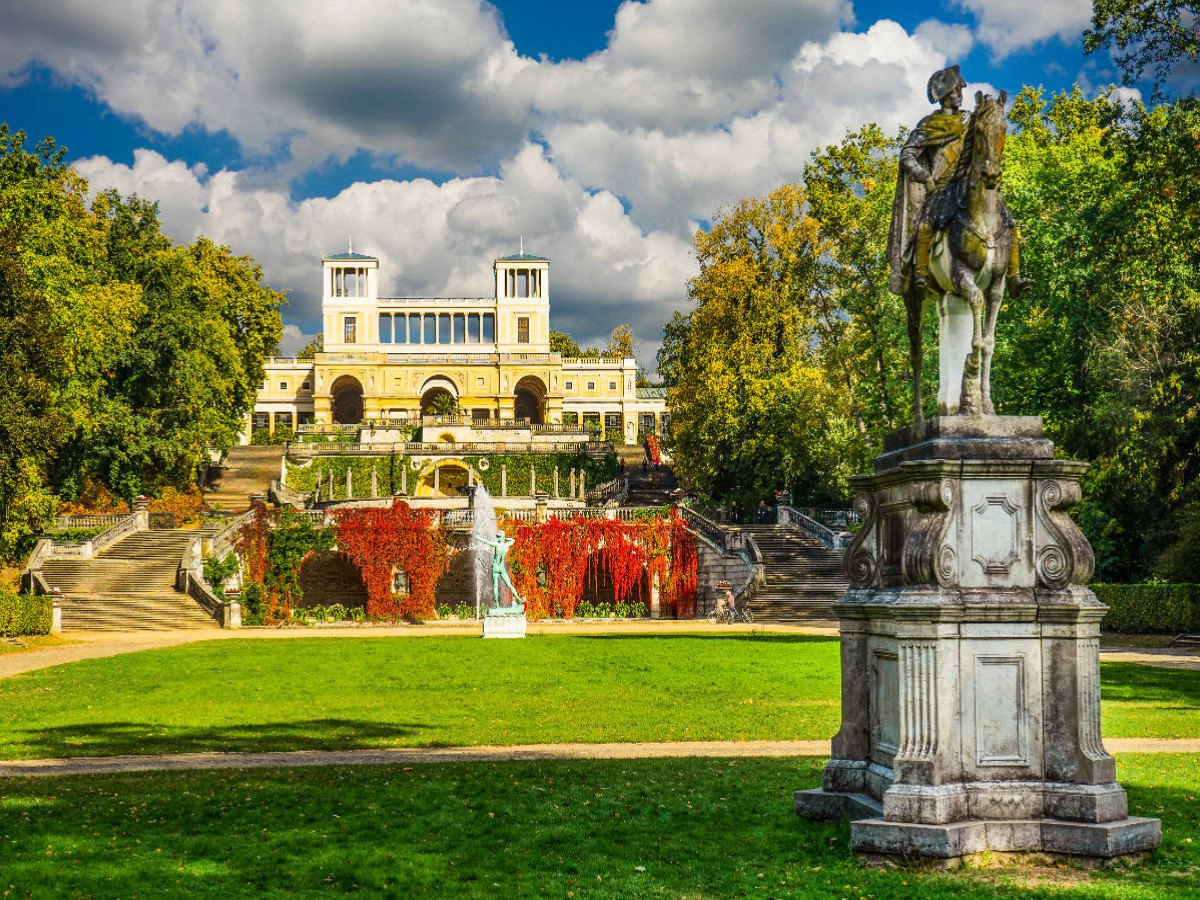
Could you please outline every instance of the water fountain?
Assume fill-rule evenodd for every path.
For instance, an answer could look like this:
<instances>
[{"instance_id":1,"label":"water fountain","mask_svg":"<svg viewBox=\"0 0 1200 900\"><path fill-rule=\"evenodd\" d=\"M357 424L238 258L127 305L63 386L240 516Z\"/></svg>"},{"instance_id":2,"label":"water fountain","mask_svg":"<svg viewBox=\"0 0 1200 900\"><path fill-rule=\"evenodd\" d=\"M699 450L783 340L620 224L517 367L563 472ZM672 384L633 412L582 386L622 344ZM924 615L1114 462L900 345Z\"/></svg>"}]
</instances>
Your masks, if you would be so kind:
<instances>
[{"instance_id":1,"label":"water fountain","mask_svg":"<svg viewBox=\"0 0 1200 900\"><path fill-rule=\"evenodd\" d=\"M471 489L470 497L473 514L471 530L471 540L474 557L474 574L477 618L483 618L483 637L525 637L526 630L525 604L512 585L505 559L512 541L498 526L494 504L485 487L480 484ZM508 586L510 596L506 604L503 600L503 586Z\"/></svg>"}]
</instances>

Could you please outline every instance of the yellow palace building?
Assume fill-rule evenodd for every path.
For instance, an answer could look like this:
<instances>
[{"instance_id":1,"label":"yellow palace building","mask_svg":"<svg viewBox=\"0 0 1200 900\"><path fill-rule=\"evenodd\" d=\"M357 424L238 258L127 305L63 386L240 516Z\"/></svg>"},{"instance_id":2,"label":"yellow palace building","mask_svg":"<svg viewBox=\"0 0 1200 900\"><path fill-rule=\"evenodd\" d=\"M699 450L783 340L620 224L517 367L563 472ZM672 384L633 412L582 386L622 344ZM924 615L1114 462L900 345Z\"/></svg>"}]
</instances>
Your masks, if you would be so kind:
<instances>
[{"instance_id":1,"label":"yellow palace building","mask_svg":"<svg viewBox=\"0 0 1200 900\"><path fill-rule=\"evenodd\" d=\"M324 350L311 359L266 359L265 378L244 437L259 429L369 425L377 427L414 422L446 404L437 398L449 395L473 427L525 424L534 429L557 430L555 426L583 426L632 443L646 432L660 433L668 416L664 389L636 387L637 362L632 358L567 358L550 351L549 258L520 254L495 260L492 296L441 298L384 298L378 292L379 259L349 251L322 258Z\"/></svg>"}]
</instances>

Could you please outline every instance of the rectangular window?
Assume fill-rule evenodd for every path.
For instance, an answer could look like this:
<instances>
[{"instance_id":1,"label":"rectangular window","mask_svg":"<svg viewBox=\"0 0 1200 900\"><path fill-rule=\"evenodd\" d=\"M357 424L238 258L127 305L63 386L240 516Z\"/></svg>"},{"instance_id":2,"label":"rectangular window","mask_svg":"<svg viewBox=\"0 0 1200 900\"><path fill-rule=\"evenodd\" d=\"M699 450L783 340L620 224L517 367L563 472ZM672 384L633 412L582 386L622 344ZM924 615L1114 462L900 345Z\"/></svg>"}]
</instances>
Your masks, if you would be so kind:
<instances>
[{"instance_id":1,"label":"rectangular window","mask_svg":"<svg viewBox=\"0 0 1200 900\"><path fill-rule=\"evenodd\" d=\"M312 425L313 420L313 412L300 412L297 416L297 422L298 426Z\"/></svg>"},{"instance_id":2,"label":"rectangular window","mask_svg":"<svg viewBox=\"0 0 1200 900\"><path fill-rule=\"evenodd\" d=\"M476 408L472 410L472 420L475 422L485 422L489 421L491 417L489 409L483 408Z\"/></svg>"},{"instance_id":3,"label":"rectangular window","mask_svg":"<svg viewBox=\"0 0 1200 900\"><path fill-rule=\"evenodd\" d=\"M261 412L255 412L252 416L252 431L270 428L270 413Z\"/></svg>"},{"instance_id":4,"label":"rectangular window","mask_svg":"<svg viewBox=\"0 0 1200 900\"><path fill-rule=\"evenodd\" d=\"M393 343L392 314L379 313L379 343Z\"/></svg>"},{"instance_id":5,"label":"rectangular window","mask_svg":"<svg viewBox=\"0 0 1200 900\"><path fill-rule=\"evenodd\" d=\"M588 381L586 384L586 389L589 391L595 391L595 381Z\"/></svg>"},{"instance_id":6,"label":"rectangular window","mask_svg":"<svg viewBox=\"0 0 1200 900\"><path fill-rule=\"evenodd\" d=\"M578 425L578 412L568 412L564 411L562 414L562 425Z\"/></svg>"},{"instance_id":7,"label":"rectangular window","mask_svg":"<svg viewBox=\"0 0 1200 900\"><path fill-rule=\"evenodd\" d=\"M448 313L438 314L438 333L437 343L442 344L449 344L451 336L450 317Z\"/></svg>"},{"instance_id":8,"label":"rectangular window","mask_svg":"<svg viewBox=\"0 0 1200 900\"><path fill-rule=\"evenodd\" d=\"M357 342L357 321L355 316L349 316L344 319L344 343L352 344Z\"/></svg>"},{"instance_id":9,"label":"rectangular window","mask_svg":"<svg viewBox=\"0 0 1200 900\"><path fill-rule=\"evenodd\" d=\"M467 315L467 342L473 344L480 344L480 315L476 313Z\"/></svg>"},{"instance_id":10,"label":"rectangular window","mask_svg":"<svg viewBox=\"0 0 1200 900\"><path fill-rule=\"evenodd\" d=\"M482 376L477 376L476 381L476 388L485 388L485 378Z\"/></svg>"},{"instance_id":11,"label":"rectangular window","mask_svg":"<svg viewBox=\"0 0 1200 900\"><path fill-rule=\"evenodd\" d=\"M482 317L482 343L488 344L495 343L495 321L493 313L485 313Z\"/></svg>"},{"instance_id":12,"label":"rectangular window","mask_svg":"<svg viewBox=\"0 0 1200 900\"><path fill-rule=\"evenodd\" d=\"M279 383L279 390L282 392L286 392L288 389L288 382L285 380L281 380Z\"/></svg>"},{"instance_id":13,"label":"rectangular window","mask_svg":"<svg viewBox=\"0 0 1200 900\"><path fill-rule=\"evenodd\" d=\"M465 316L462 314L455 314L453 318L453 343L458 344L462 344L466 342L466 329Z\"/></svg>"},{"instance_id":14,"label":"rectangular window","mask_svg":"<svg viewBox=\"0 0 1200 900\"><path fill-rule=\"evenodd\" d=\"M422 343L431 345L437 343L436 324L436 316L431 313L426 313L423 318L423 334Z\"/></svg>"},{"instance_id":15,"label":"rectangular window","mask_svg":"<svg viewBox=\"0 0 1200 900\"><path fill-rule=\"evenodd\" d=\"M586 425L592 425L599 426L601 421L600 413L596 412L584 412L582 416L583 424Z\"/></svg>"},{"instance_id":16,"label":"rectangular window","mask_svg":"<svg viewBox=\"0 0 1200 900\"><path fill-rule=\"evenodd\" d=\"M617 388L617 381L610 381L608 387L609 391L615 391Z\"/></svg>"},{"instance_id":17,"label":"rectangular window","mask_svg":"<svg viewBox=\"0 0 1200 900\"><path fill-rule=\"evenodd\" d=\"M605 416L605 424L606 430L612 431L613 430L620 431L623 427L623 417L621 413L607 413Z\"/></svg>"},{"instance_id":18,"label":"rectangular window","mask_svg":"<svg viewBox=\"0 0 1200 900\"><path fill-rule=\"evenodd\" d=\"M421 316L418 314L412 314L408 316L408 343L413 344L421 344Z\"/></svg>"},{"instance_id":19,"label":"rectangular window","mask_svg":"<svg viewBox=\"0 0 1200 900\"><path fill-rule=\"evenodd\" d=\"M301 390L305 391L309 391L311 388L310 382L306 381L301 384Z\"/></svg>"},{"instance_id":20,"label":"rectangular window","mask_svg":"<svg viewBox=\"0 0 1200 900\"><path fill-rule=\"evenodd\" d=\"M640 423L639 430L643 433L654 433L654 417L653 413L644 413L640 415Z\"/></svg>"},{"instance_id":21,"label":"rectangular window","mask_svg":"<svg viewBox=\"0 0 1200 900\"><path fill-rule=\"evenodd\" d=\"M518 317L517 324L517 343L522 344L529 344L529 317Z\"/></svg>"},{"instance_id":22,"label":"rectangular window","mask_svg":"<svg viewBox=\"0 0 1200 900\"><path fill-rule=\"evenodd\" d=\"M285 428L290 430L293 426L293 416L291 412L277 412L275 415L275 429Z\"/></svg>"},{"instance_id":23,"label":"rectangular window","mask_svg":"<svg viewBox=\"0 0 1200 900\"><path fill-rule=\"evenodd\" d=\"M573 381L565 381L565 390L570 391L574 389Z\"/></svg>"}]
</instances>

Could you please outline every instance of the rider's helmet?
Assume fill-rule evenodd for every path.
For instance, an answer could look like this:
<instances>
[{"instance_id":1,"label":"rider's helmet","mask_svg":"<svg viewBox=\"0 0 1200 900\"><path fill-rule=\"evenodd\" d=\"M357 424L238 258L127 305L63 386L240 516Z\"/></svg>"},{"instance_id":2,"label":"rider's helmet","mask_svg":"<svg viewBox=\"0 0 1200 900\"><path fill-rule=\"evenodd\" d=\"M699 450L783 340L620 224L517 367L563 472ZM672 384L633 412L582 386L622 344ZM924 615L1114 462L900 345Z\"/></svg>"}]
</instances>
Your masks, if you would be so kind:
<instances>
[{"instance_id":1,"label":"rider's helmet","mask_svg":"<svg viewBox=\"0 0 1200 900\"><path fill-rule=\"evenodd\" d=\"M927 90L928 99L932 103L938 103L945 97L955 90L965 87L966 82L961 78L959 65L955 64L935 72L928 81Z\"/></svg>"}]
</instances>

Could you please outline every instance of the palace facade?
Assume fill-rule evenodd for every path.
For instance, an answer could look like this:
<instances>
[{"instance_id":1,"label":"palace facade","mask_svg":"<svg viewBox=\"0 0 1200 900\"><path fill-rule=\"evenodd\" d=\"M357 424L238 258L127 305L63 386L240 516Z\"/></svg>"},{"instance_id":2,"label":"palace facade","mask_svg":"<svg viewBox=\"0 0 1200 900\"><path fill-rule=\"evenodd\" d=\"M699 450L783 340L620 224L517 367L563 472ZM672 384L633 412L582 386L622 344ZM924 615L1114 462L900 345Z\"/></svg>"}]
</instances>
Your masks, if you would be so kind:
<instances>
[{"instance_id":1,"label":"palace facade","mask_svg":"<svg viewBox=\"0 0 1200 900\"><path fill-rule=\"evenodd\" d=\"M315 430L358 425L381 427L412 423L446 407L448 395L460 411L464 424L483 429L519 424L531 427L575 425L633 442L645 433L660 433L668 418L664 389L636 387L637 362L632 358L567 358L550 351L549 259L522 254L494 260L492 296L460 298L387 298L378 296L378 258L350 252L322 258L324 350L311 359L267 359L264 382L244 436L247 441L254 430L304 427Z\"/></svg>"}]
</instances>

